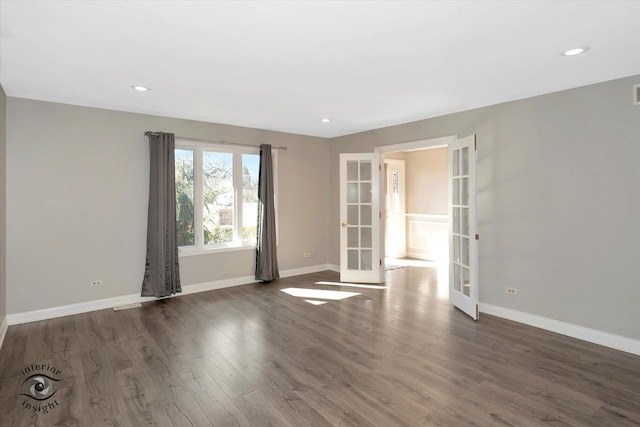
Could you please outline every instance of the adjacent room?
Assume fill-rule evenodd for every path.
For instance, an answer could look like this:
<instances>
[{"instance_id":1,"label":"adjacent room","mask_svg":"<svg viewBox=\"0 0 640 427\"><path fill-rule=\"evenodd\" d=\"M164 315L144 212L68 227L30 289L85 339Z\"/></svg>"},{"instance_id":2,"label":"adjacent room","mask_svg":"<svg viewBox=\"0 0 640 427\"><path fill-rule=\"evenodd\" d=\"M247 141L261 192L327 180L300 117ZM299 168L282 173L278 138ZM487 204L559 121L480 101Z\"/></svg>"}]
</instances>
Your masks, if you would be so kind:
<instances>
[{"instance_id":1,"label":"adjacent room","mask_svg":"<svg viewBox=\"0 0 640 427\"><path fill-rule=\"evenodd\" d=\"M0 425L321 426L430 426L507 425L640 426L640 54L640 1L134 1L0 1Z\"/></svg>"}]
</instances>

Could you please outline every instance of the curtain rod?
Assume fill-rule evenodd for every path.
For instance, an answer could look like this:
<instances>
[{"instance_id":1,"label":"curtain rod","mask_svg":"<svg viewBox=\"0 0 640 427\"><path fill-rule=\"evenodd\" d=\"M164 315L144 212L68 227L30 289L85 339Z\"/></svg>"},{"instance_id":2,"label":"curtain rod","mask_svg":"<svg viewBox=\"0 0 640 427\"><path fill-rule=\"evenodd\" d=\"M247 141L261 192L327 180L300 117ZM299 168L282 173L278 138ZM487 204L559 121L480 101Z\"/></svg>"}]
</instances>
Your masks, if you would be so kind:
<instances>
[{"instance_id":1,"label":"curtain rod","mask_svg":"<svg viewBox=\"0 0 640 427\"><path fill-rule=\"evenodd\" d=\"M238 143L221 140L210 140L191 138L186 137L176 136L176 138L194 141L210 143L215 143L227 145L231 145L260 148L259 146L248 144ZM159 134L157 132L147 131L143 135L147 136L151 135L156 136ZM277 147L272 147L272 149L287 150L287 146L275 146Z\"/></svg>"}]
</instances>

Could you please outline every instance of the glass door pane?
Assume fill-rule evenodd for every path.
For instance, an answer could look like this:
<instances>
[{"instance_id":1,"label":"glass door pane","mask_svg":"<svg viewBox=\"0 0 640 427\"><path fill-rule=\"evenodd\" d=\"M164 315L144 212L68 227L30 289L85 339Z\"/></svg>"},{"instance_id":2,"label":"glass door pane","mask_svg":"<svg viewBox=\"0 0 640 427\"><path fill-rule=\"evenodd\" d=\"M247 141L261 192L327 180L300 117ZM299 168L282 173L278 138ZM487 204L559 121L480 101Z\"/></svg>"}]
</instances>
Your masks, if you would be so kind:
<instances>
[{"instance_id":1,"label":"glass door pane","mask_svg":"<svg viewBox=\"0 0 640 427\"><path fill-rule=\"evenodd\" d=\"M474 134L448 144L449 164L448 170L449 182L450 219L449 236L450 245L449 266L449 299L453 305L474 319L478 319L477 264L476 221L475 196L475 186L476 142Z\"/></svg>"},{"instance_id":2,"label":"glass door pane","mask_svg":"<svg viewBox=\"0 0 640 427\"><path fill-rule=\"evenodd\" d=\"M469 296L470 241L469 230L469 173L470 167L469 163L470 159L468 146L460 149L454 149L452 159L452 228L453 258L451 261L454 265L454 290L466 296Z\"/></svg>"},{"instance_id":3,"label":"glass door pane","mask_svg":"<svg viewBox=\"0 0 640 427\"><path fill-rule=\"evenodd\" d=\"M346 282L375 283L383 282L384 272L381 266L380 205L380 178L381 172L378 165L379 155L374 153L340 153L340 280Z\"/></svg>"},{"instance_id":4,"label":"glass door pane","mask_svg":"<svg viewBox=\"0 0 640 427\"><path fill-rule=\"evenodd\" d=\"M373 214L372 205L372 162L368 160L352 160L347 162L347 180L346 184L347 204L347 215L348 223L343 226L347 226L348 264L348 270L362 270L371 271L373 267L372 250L372 231L371 227Z\"/></svg>"}]
</instances>

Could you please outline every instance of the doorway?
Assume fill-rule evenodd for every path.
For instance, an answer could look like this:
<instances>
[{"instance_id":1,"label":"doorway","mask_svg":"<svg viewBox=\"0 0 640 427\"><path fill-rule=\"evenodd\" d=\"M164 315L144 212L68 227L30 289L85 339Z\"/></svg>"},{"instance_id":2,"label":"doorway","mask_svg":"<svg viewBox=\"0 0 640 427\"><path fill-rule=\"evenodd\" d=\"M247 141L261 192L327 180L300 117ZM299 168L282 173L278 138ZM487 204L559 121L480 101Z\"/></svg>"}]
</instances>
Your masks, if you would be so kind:
<instances>
[{"instance_id":1,"label":"doorway","mask_svg":"<svg viewBox=\"0 0 640 427\"><path fill-rule=\"evenodd\" d=\"M461 139L453 136L380 147L375 148L381 163L387 158L403 157L406 168L406 202L405 210L406 222L406 256L399 260L385 257L385 265L406 262L419 268L421 262L428 262L438 270L438 286L448 287L448 297L452 304L474 319L478 318L477 241L478 240L475 201L475 183L476 143L475 134ZM388 175L389 168L380 169L380 179L390 182L391 188L383 195L381 190L382 212L386 212L384 204L393 202L393 177ZM385 256L388 245L386 239L391 236L386 231L381 234L381 255ZM416 159L417 182L411 174L412 168L406 156ZM416 212L414 206L436 206L434 211ZM430 180L425 171L431 169L437 172ZM388 217L384 216L381 226L388 227ZM436 152L438 148L444 148L440 153ZM437 164L428 164L435 159Z\"/></svg>"},{"instance_id":2,"label":"doorway","mask_svg":"<svg viewBox=\"0 0 640 427\"><path fill-rule=\"evenodd\" d=\"M384 158L385 170L385 206L383 215L385 231L385 263L387 270L396 266L425 266L432 267L439 263L446 263L448 255L448 206L447 147L430 147L414 150L385 153Z\"/></svg>"},{"instance_id":3,"label":"doorway","mask_svg":"<svg viewBox=\"0 0 640 427\"><path fill-rule=\"evenodd\" d=\"M383 263L385 252L385 222L382 218L385 202L385 171L383 167L385 154L398 151L410 152L443 147L447 148L447 227L448 245L447 268L440 269L448 272L448 296L452 304L474 319L478 319L477 234L475 171L477 145L475 134L460 139L455 136L445 137L388 146L376 147L374 153L340 153L340 273L341 281L359 281L365 283L383 283L386 275ZM393 188L394 182L391 176L389 187Z\"/></svg>"}]
</instances>

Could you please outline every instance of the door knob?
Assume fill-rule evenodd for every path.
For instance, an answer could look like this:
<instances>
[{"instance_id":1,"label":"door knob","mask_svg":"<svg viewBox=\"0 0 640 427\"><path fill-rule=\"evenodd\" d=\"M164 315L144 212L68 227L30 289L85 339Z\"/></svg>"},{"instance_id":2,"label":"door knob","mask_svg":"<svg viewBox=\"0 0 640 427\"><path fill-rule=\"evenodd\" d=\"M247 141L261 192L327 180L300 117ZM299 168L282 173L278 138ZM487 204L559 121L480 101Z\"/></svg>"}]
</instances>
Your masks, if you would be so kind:
<instances>
[{"instance_id":1,"label":"door knob","mask_svg":"<svg viewBox=\"0 0 640 427\"><path fill-rule=\"evenodd\" d=\"M350 224L344 223L341 224L342 227L346 227L350 226Z\"/></svg>"}]
</instances>

